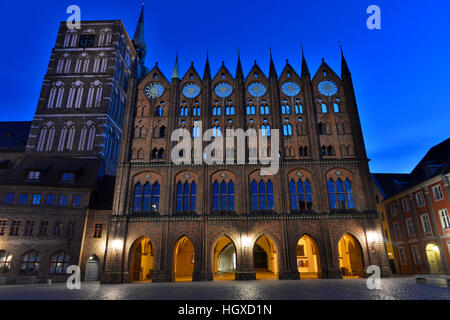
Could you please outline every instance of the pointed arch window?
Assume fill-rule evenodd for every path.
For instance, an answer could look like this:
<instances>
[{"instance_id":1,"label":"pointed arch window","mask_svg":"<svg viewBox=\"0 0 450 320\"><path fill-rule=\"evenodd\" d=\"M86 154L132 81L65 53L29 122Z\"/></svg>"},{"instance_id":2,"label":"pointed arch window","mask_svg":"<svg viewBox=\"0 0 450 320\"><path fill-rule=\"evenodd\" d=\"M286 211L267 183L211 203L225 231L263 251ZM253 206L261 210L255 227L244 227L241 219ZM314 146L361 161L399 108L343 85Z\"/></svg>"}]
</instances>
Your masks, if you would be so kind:
<instances>
[{"instance_id":1,"label":"pointed arch window","mask_svg":"<svg viewBox=\"0 0 450 320\"><path fill-rule=\"evenodd\" d=\"M196 117L200 117L201 115L201 111L200 107L194 107L193 110L193 116Z\"/></svg>"},{"instance_id":2,"label":"pointed arch window","mask_svg":"<svg viewBox=\"0 0 450 320\"><path fill-rule=\"evenodd\" d=\"M176 212L192 212L196 210L196 190L197 188L195 180L191 183L187 182L182 183L181 181L177 183L176 191L177 189L176 204Z\"/></svg>"},{"instance_id":3,"label":"pointed arch window","mask_svg":"<svg viewBox=\"0 0 450 320\"><path fill-rule=\"evenodd\" d=\"M86 108L92 108L93 106L97 108L100 107L101 102L102 98L103 88L102 83L98 80L91 82L89 89L87 97L86 106Z\"/></svg>"},{"instance_id":4,"label":"pointed arch window","mask_svg":"<svg viewBox=\"0 0 450 320\"><path fill-rule=\"evenodd\" d=\"M145 213L156 212L159 210L160 196L160 186L159 182L155 182L153 185L147 182L143 185L139 182L135 185L134 192L134 198L133 213Z\"/></svg>"},{"instance_id":5,"label":"pointed arch window","mask_svg":"<svg viewBox=\"0 0 450 320\"><path fill-rule=\"evenodd\" d=\"M214 106L213 109L213 116L220 116L221 114L221 107L219 106Z\"/></svg>"},{"instance_id":6,"label":"pointed arch window","mask_svg":"<svg viewBox=\"0 0 450 320\"><path fill-rule=\"evenodd\" d=\"M57 108L61 108L64 95L64 93L65 87L63 82L59 81L54 83L53 83L51 88L50 91L48 99L47 106L48 109L52 109L53 107Z\"/></svg>"},{"instance_id":7,"label":"pointed arch window","mask_svg":"<svg viewBox=\"0 0 450 320\"><path fill-rule=\"evenodd\" d=\"M345 185L339 177L336 181L330 178L328 182L328 188L330 204L331 209L354 209L354 202L352 192L352 188L350 180L346 179Z\"/></svg>"},{"instance_id":8,"label":"pointed arch window","mask_svg":"<svg viewBox=\"0 0 450 320\"><path fill-rule=\"evenodd\" d=\"M261 127L261 135L264 136L271 136L271 129L270 125L265 125L264 123Z\"/></svg>"},{"instance_id":9,"label":"pointed arch window","mask_svg":"<svg viewBox=\"0 0 450 320\"><path fill-rule=\"evenodd\" d=\"M200 128L198 125L194 125L192 128L192 137L195 138L199 138L201 137Z\"/></svg>"},{"instance_id":10,"label":"pointed arch window","mask_svg":"<svg viewBox=\"0 0 450 320\"><path fill-rule=\"evenodd\" d=\"M251 105L247 105L247 115L255 115L256 113L256 111L255 106Z\"/></svg>"},{"instance_id":11,"label":"pointed arch window","mask_svg":"<svg viewBox=\"0 0 450 320\"><path fill-rule=\"evenodd\" d=\"M296 103L295 106L295 113L298 114L303 114L303 108L302 104L298 103Z\"/></svg>"},{"instance_id":12,"label":"pointed arch window","mask_svg":"<svg viewBox=\"0 0 450 320\"><path fill-rule=\"evenodd\" d=\"M339 113L340 111L340 107L335 101L334 105L333 103L334 113Z\"/></svg>"},{"instance_id":13,"label":"pointed arch window","mask_svg":"<svg viewBox=\"0 0 450 320\"><path fill-rule=\"evenodd\" d=\"M321 106L321 112L324 113L328 113L327 105L324 103L322 103Z\"/></svg>"},{"instance_id":14,"label":"pointed arch window","mask_svg":"<svg viewBox=\"0 0 450 320\"><path fill-rule=\"evenodd\" d=\"M221 127L219 126L215 126L211 129L213 130L212 136L216 137L220 137L221 135Z\"/></svg>"},{"instance_id":15,"label":"pointed arch window","mask_svg":"<svg viewBox=\"0 0 450 320\"><path fill-rule=\"evenodd\" d=\"M270 113L269 106L265 105L261 105L260 108L260 114L263 115L269 115Z\"/></svg>"},{"instance_id":16,"label":"pointed arch window","mask_svg":"<svg viewBox=\"0 0 450 320\"><path fill-rule=\"evenodd\" d=\"M302 210L308 210L312 209L313 204L312 197L311 185L308 179L303 182L300 178L297 182L292 179L289 186L291 203L291 208L293 211Z\"/></svg>"},{"instance_id":17,"label":"pointed arch window","mask_svg":"<svg viewBox=\"0 0 450 320\"><path fill-rule=\"evenodd\" d=\"M217 180L213 183L213 211L234 211L235 206L234 201L234 184L232 180L227 183L223 180L220 184Z\"/></svg>"},{"instance_id":18,"label":"pointed arch window","mask_svg":"<svg viewBox=\"0 0 450 320\"><path fill-rule=\"evenodd\" d=\"M160 106L158 106L155 111L155 116L160 117L162 117L163 113L163 108Z\"/></svg>"},{"instance_id":19,"label":"pointed arch window","mask_svg":"<svg viewBox=\"0 0 450 320\"><path fill-rule=\"evenodd\" d=\"M282 115L289 115L290 113L290 106L287 104L283 104L281 110L282 108Z\"/></svg>"},{"instance_id":20,"label":"pointed arch window","mask_svg":"<svg viewBox=\"0 0 450 320\"><path fill-rule=\"evenodd\" d=\"M231 106L227 106L226 109L226 115L235 115L235 108L232 104Z\"/></svg>"},{"instance_id":21,"label":"pointed arch window","mask_svg":"<svg viewBox=\"0 0 450 320\"><path fill-rule=\"evenodd\" d=\"M260 180L258 184L254 179L250 185L251 195L251 209L254 211L268 211L273 210L274 206L273 189L273 185L270 179L267 183L262 180Z\"/></svg>"},{"instance_id":22,"label":"pointed arch window","mask_svg":"<svg viewBox=\"0 0 450 320\"><path fill-rule=\"evenodd\" d=\"M84 86L82 82L78 80L74 82L73 82L69 91L68 99L67 104L67 108L73 108L71 107L80 108L81 104L84 90Z\"/></svg>"},{"instance_id":23,"label":"pointed arch window","mask_svg":"<svg viewBox=\"0 0 450 320\"><path fill-rule=\"evenodd\" d=\"M55 133L55 127L54 123L50 122L47 122L41 130L40 135L38 141L37 148L36 146L37 151L50 151L52 150Z\"/></svg>"},{"instance_id":24,"label":"pointed arch window","mask_svg":"<svg viewBox=\"0 0 450 320\"><path fill-rule=\"evenodd\" d=\"M293 134L292 130L292 126L288 123L287 123L283 125L283 132L284 136L292 136Z\"/></svg>"}]
</instances>

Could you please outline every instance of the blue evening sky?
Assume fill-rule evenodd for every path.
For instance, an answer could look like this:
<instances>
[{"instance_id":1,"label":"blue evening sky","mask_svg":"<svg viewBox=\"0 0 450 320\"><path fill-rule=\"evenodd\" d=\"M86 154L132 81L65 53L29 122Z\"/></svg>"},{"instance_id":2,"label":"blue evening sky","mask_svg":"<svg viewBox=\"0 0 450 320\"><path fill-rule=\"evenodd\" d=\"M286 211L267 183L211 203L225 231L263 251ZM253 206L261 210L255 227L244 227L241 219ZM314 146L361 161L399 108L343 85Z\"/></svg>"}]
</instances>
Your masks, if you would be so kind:
<instances>
[{"instance_id":1,"label":"blue evening sky","mask_svg":"<svg viewBox=\"0 0 450 320\"><path fill-rule=\"evenodd\" d=\"M185 72L192 60L202 76L207 48L209 50L212 72L216 72L224 60L230 72L235 73L237 52L240 47L244 72L248 72L256 59L263 70L268 73L270 46L272 50L278 73L282 72L287 58L299 73L301 64L300 43L303 43L310 71L315 74L323 58L340 75L340 56L338 42L342 42L347 60L352 73L371 170L375 172L410 172L430 147L448 138L450 130L450 90L449 71L450 41L448 37L450 29L450 5L448 1L355 0L337 1L333 0L311 1L289 0L269 1L230 0L226 1L194 0L188 1L172 0L168 1L147 1L145 23L146 40L148 44L147 66L152 67L156 60L168 78L171 74L176 52L179 47L181 72ZM0 92L0 121L32 120L41 87L60 22L67 19L66 8L72 4L80 5L83 20L121 19L131 36L133 36L141 5L140 1L109 0L23 1L0 1L2 36ZM382 30L370 30L366 29L367 7L373 4L380 6L382 11Z\"/></svg>"}]
</instances>

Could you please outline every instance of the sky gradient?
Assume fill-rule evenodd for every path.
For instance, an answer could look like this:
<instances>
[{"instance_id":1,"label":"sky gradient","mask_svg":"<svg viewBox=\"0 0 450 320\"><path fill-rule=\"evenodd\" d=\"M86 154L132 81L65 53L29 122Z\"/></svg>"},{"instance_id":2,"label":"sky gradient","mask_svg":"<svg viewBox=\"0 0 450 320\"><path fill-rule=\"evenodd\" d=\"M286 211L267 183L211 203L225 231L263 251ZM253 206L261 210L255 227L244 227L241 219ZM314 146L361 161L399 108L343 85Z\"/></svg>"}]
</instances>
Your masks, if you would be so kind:
<instances>
[{"instance_id":1,"label":"sky gradient","mask_svg":"<svg viewBox=\"0 0 450 320\"><path fill-rule=\"evenodd\" d=\"M170 1L146 1L145 34L148 47L146 64L150 69L158 60L160 69L170 78L177 48L180 52L180 70L183 75L193 60L199 74L203 74L206 52L208 48L213 75L224 61L233 76L236 68L237 51L240 47L244 73L249 72L255 58L262 70L268 73L270 46L279 75L284 68L286 58L299 73L301 64L300 46L302 42L311 73L316 73L322 58L339 74L341 68L338 42L341 41L353 78L365 142L372 172L410 172L430 147L450 137L450 108L449 71L450 43L449 39L450 21L448 14L450 7L449 1L408 2L397 0L302 1L298 0L222 1L195 0L189 1L174 0ZM60 21L67 20L66 8L72 4L81 6L82 20L122 20L129 34L133 36L141 5L140 1L107 0L89 1L82 0L60 1L1 1L3 43L0 58L2 74L0 81L0 121L32 120L34 114L50 55L55 42ZM382 30L368 30L366 8L373 4L380 6L382 13Z\"/></svg>"}]
</instances>

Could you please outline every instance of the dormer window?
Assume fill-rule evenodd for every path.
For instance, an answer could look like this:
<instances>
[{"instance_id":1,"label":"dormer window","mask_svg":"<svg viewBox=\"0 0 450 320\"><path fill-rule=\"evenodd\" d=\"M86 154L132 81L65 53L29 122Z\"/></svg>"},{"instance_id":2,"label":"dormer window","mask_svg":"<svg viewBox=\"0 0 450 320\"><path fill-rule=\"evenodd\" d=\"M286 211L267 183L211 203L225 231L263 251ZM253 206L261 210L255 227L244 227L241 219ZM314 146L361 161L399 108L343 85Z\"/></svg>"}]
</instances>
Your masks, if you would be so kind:
<instances>
[{"instance_id":1,"label":"dormer window","mask_svg":"<svg viewBox=\"0 0 450 320\"><path fill-rule=\"evenodd\" d=\"M72 172L64 172L62 175L62 182L64 182L69 183L74 181L74 176L76 175Z\"/></svg>"},{"instance_id":2,"label":"dormer window","mask_svg":"<svg viewBox=\"0 0 450 320\"><path fill-rule=\"evenodd\" d=\"M30 170L27 175L27 180L35 181L39 181L40 179L41 172L36 170Z\"/></svg>"}]
</instances>

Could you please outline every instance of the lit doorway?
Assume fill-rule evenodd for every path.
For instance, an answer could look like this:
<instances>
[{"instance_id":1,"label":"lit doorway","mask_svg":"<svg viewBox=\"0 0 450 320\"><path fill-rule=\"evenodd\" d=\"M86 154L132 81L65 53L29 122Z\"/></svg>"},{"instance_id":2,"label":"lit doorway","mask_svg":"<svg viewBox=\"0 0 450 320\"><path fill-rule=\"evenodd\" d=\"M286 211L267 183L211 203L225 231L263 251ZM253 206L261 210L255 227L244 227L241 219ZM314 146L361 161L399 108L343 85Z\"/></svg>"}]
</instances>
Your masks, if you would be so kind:
<instances>
[{"instance_id":1,"label":"lit doorway","mask_svg":"<svg viewBox=\"0 0 450 320\"><path fill-rule=\"evenodd\" d=\"M362 254L362 249L357 239L349 234L345 234L340 240L338 244L339 258L340 268L342 272L344 278L357 278L364 277L364 270Z\"/></svg>"},{"instance_id":2,"label":"lit doorway","mask_svg":"<svg viewBox=\"0 0 450 320\"><path fill-rule=\"evenodd\" d=\"M219 239L216 245L214 251L214 280L235 280L236 262L236 249L234 244L228 237L224 236Z\"/></svg>"},{"instance_id":3,"label":"lit doorway","mask_svg":"<svg viewBox=\"0 0 450 320\"><path fill-rule=\"evenodd\" d=\"M194 263L194 247L190 239L185 236L179 240L175 246L174 253L174 280L180 282L193 281Z\"/></svg>"},{"instance_id":4,"label":"lit doorway","mask_svg":"<svg viewBox=\"0 0 450 320\"><path fill-rule=\"evenodd\" d=\"M254 269L256 274L256 279L276 279L278 275L277 254L275 246L271 239L264 235L259 238L256 242L254 246L253 251Z\"/></svg>"},{"instance_id":5,"label":"lit doorway","mask_svg":"<svg viewBox=\"0 0 450 320\"><path fill-rule=\"evenodd\" d=\"M435 244L431 243L426 246L426 252L431 274L444 274L444 272L441 257L439 247Z\"/></svg>"},{"instance_id":6,"label":"lit doorway","mask_svg":"<svg viewBox=\"0 0 450 320\"><path fill-rule=\"evenodd\" d=\"M305 235L301 238L300 238L297 244L297 264L298 270L301 279L315 279L320 278L320 261L318 248L317 244L314 239L309 236Z\"/></svg>"},{"instance_id":7,"label":"lit doorway","mask_svg":"<svg viewBox=\"0 0 450 320\"><path fill-rule=\"evenodd\" d=\"M129 274L130 282L151 282L154 268L154 258L155 254L153 245L149 238L143 237L135 241L131 248L130 253L130 259Z\"/></svg>"}]
</instances>

